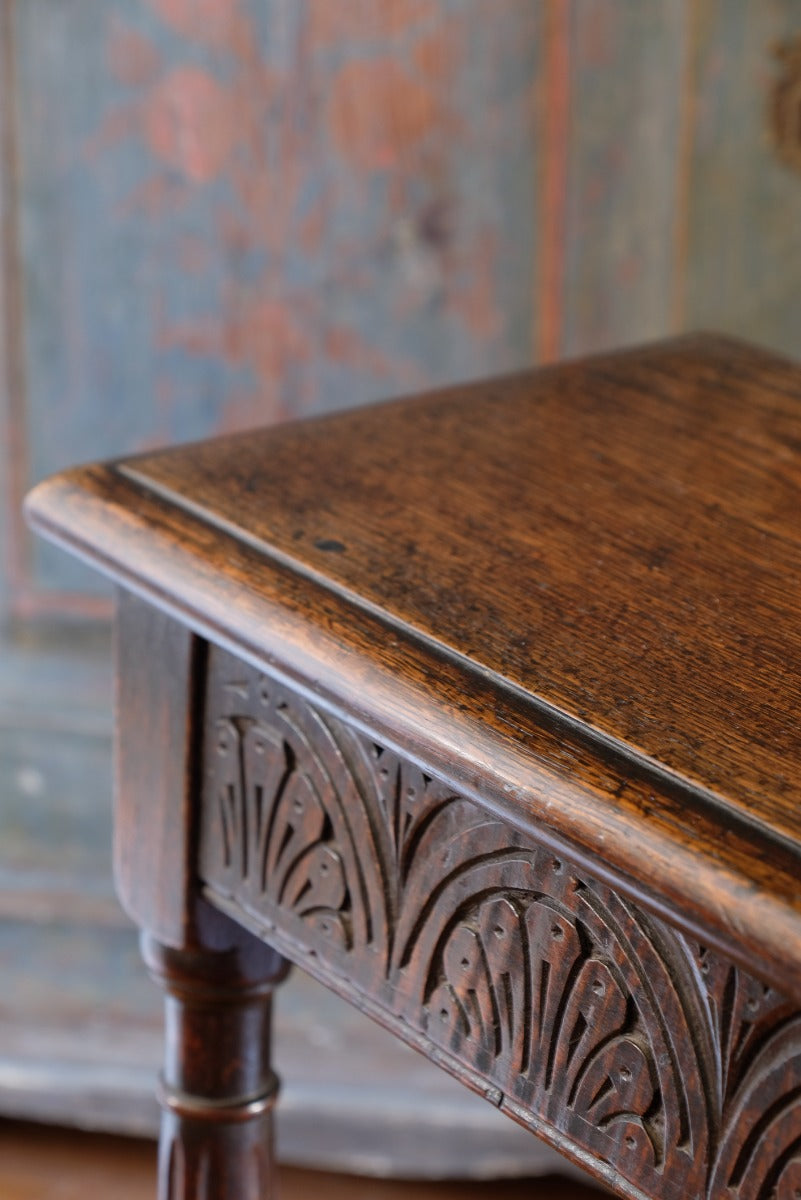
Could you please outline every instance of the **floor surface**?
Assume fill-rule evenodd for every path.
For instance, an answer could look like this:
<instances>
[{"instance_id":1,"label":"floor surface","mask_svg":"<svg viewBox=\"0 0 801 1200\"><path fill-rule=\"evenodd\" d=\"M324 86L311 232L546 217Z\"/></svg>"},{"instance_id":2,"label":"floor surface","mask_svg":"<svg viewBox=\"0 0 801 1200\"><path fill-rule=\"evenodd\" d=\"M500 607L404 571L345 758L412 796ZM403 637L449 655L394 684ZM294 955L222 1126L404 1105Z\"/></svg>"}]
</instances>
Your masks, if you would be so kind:
<instances>
[{"instance_id":1,"label":"floor surface","mask_svg":"<svg viewBox=\"0 0 801 1200\"><path fill-rule=\"evenodd\" d=\"M155 1200L154 1147L153 1143L4 1121L0 1123L0 1197L4 1200L137 1200ZM282 1169L280 1183L280 1200L421 1200L477 1200L491 1196L493 1200L599 1200L603 1193L576 1183L554 1177L532 1181L484 1184L443 1183L431 1184L372 1180L293 1169Z\"/></svg>"}]
</instances>

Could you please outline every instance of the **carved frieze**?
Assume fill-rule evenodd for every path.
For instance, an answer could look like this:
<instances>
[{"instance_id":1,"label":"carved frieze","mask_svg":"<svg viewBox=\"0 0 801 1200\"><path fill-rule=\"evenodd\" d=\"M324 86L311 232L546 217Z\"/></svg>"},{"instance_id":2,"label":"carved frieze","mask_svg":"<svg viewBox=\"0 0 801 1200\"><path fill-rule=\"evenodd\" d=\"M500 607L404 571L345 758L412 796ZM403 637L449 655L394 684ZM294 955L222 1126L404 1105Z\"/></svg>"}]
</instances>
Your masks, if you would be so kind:
<instances>
[{"instance_id":1,"label":"carved frieze","mask_svg":"<svg viewBox=\"0 0 801 1200\"><path fill-rule=\"evenodd\" d=\"M200 861L201 877L213 894L237 906L285 951L357 1001L368 996L392 1026L437 1049L437 1056L484 1079L540 1130L613 1166L623 1180L653 1196L743 1200L796 1200L801 1193L801 1012L782 996L523 835L405 759L220 651L212 651L206 703Z\"/></svg>"}]
</instances>

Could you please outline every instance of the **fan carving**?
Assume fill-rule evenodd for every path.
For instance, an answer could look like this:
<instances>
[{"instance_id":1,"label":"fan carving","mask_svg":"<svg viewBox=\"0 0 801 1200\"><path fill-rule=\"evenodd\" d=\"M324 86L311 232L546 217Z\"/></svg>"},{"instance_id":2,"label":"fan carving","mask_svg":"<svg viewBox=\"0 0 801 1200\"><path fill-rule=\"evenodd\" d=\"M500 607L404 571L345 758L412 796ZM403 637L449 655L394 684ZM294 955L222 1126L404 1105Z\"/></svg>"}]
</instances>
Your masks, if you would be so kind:
<instances>
[{"instance_id":1,"label":"fan carving","mask_svg":"<svg viewBox=\"0 0 801 1200\"><path fill-rule=\"evenodd\" d=\"M211 651L205 725L200 870L209 894L236 910L282 949L360 1005L370 1004L401 1035L424 1044L452 1071L485 1081L511 1113L562 1145L612 1163L623 1180L655 1197L737 1200L796 1200L801 1193L801 1012L770 988L524 836L416 765L219 650Z\"/></svg>"}]
</instances>

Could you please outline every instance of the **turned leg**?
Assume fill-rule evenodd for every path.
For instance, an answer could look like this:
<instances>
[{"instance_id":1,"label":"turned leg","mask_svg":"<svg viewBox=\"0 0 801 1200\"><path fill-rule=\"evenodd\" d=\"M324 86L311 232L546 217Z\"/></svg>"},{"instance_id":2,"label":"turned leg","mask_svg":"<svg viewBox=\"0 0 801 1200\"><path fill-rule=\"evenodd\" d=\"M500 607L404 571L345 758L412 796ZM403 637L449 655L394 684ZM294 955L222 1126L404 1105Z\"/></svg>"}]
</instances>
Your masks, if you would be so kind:
<instances>
[{"instance_id":1,"label":"turned leg","mask_svg":"<svg viewBox=\"0 0 801 1200\"><path fill-rule=\"evenodd\" d=\"M146 933L142 938L142 952L150 973L166 992L166 1059L160 1085L160 1099L163 1111L159 1155L159 1200L270 1200L274 1197L272 1115L279 1082L271 1068L270 1033L272 989L286 974L287 965L278 953L215 913L212 936L197 936L193 944L181 949L169 948ZM220 950L221 930L230 944Z\"/></svg>"},{"instance_id":2,"label":"turned leg","mask_svg":"<svg viewBox=\"0 0 801 1200\"><path fill-rule=\"evenodd\" d=\"M287 965L280 955L201 899L196 868L199 801L200 716L206 685L206 645L192 630L124 591L119 597L117 631L117 720L115 822L115 877L120 901L143 932L142 949L146 964L166 995L166 1055L160 1090L163 1111L159 1171L159 1200L272 1200L272 1112L278 1084L270 1066L271 990L285 976Z\"/></svg>"}]
</instances>

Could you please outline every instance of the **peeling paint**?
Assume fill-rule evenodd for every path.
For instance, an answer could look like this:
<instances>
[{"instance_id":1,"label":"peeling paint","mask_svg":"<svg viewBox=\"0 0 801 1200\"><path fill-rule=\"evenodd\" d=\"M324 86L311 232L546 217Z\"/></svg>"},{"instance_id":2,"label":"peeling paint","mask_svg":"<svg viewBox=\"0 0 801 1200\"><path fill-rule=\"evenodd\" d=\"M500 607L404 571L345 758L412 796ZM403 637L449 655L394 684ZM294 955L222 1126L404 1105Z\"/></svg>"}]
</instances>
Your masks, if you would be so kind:
<instances>
[{"instance_id":1,"label":"peeling paint","mask_svg":"<svg viewBox=\"0 0 801 1200\"><path fill-rule=\"evenodd\" d=\"M25 0L22 38L32 89L21 101L26 144L58 145L60 156L27 154L26 198L34 246L56 245L46 286L31 289L33 340L30 347L32 476L79 458L98 457L321 410L523 364L530 360L536 153L530 96L537 25L527 0L512 0L500 22L488 0L303 0L106 0L71 0L69 13L51 10L51 0ZM36 430L52 422L51 396L60 395L60 436L40 438ZM38 547L47 574L66 571ZM46 16L49 52L36 61Z\"/></svg>"}]
</instances>

